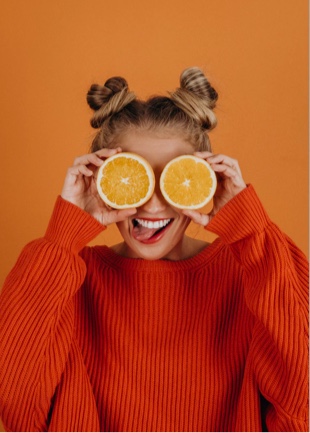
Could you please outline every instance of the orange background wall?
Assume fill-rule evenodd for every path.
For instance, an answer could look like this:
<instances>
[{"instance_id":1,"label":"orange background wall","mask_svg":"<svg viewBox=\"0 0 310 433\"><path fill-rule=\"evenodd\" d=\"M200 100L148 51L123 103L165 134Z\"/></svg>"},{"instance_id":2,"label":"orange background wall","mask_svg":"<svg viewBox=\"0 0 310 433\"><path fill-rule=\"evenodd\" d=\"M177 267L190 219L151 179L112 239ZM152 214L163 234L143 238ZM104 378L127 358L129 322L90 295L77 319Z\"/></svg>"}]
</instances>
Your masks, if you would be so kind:
<instances>
[{"instance_id":1,"label":"orange background wall","mask_svg":"<svg viewBox=\"0 0 310 433\"><path fill-rule=\"evenodd\" d=\"M1 243L1 266L0 285L14 263L23 244L43 235L57 195L61 189L66 170L76 156L87 152L93 135L89 122L91 113L85 101L85 95L92 82L102 83L111 75L123 75L128 80L130 88L142 97L171 90L177 86L180 72L186 67L194 65L203 67L219 93L218 126L210 135L214 150L238 158L246 181L254 184L271 217L304 251L308 251L308 76L308 2L304 0L159 0L154 2L142 0L118 1L92 0L1 0L0 26L1 56L0 80L1 90ZM119 234L111 227L94 242L118 243ZM194 225L190 231L196 236L211 239L211 235Z\"/></svg>"},{"instance_id":2,"label":"orange background wall","mask_svg":"<svg viewBox=\"0 0 310 433\"><path fill-rule=\"evenodd\" d=\"M194 65L204 67L220 95L217 113L220 125L210 134L214 150L238 158L246 181L254 184L271 217L307 254L308 250L308 21L308 2L304 0L160 0L154 2L142 0L119 1L91 0L1 0L0 26L1 144L1 284L24 244L43 235L57 195L60 191L66 170L76 155L87 153L93 132L89 125L90 111L85 102L85 95L92 82L102 83L111 75L124 75L132 88L140 97L175 89L181 69ZM120 239L116 230L111 227L95 242L115 243ZM190 230L196 237L212 238L196 225Z\"/></svg>"}]
</instances>

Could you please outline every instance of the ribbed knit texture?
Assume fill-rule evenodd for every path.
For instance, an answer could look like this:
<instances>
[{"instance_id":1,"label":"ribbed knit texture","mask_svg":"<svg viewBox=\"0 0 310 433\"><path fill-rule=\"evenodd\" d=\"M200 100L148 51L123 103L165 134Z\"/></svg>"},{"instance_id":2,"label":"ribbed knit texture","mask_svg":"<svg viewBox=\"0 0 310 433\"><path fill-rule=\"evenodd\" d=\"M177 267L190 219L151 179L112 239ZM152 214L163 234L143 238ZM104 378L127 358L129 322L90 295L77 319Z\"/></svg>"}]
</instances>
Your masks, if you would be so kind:
<instances>
[{"instance_id":1,"label":"ribbed knit texture","mask_svg":"<svg viewBox=\"0 0 310 433\"><path fill-rule=\"evenodd\" d=\"M149 261L121 257L105 246L85 247L87 243L105 228L83 211L59 198L45 237L26 246L6 281L0 299L0 414L7 429L17 431L260 431L266 426L269 431L308 431L308 389L307 312L308 264L302 253L269 219L251 185L233 200L212 220L207 229L220 235L215 242L195 257L177 262L163 260Z\"/></svg>"}]
</instances>

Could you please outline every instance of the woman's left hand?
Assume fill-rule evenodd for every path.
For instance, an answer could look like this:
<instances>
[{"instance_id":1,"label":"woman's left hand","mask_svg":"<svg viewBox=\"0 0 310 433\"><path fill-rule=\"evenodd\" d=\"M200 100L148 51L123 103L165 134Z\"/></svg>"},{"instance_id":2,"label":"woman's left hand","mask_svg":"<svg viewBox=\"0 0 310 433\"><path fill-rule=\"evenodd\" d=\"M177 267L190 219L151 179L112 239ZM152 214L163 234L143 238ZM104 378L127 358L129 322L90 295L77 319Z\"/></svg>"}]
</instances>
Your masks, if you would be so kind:
<instances>
[{"instance_id":1,"label":"woman's left hand","mask_svg":"<svg viewBox=\"0 0 310 433\"><path fill-rule=\"evenodd\" d=\"M247 187L242 177L241 171L237 160L227 156L220 154L215 155L210 152L206 151L204 152L195 152L194 155L205 159L211 166L211 167L215 172L217 176L217 188L213 198L213 208L209 214L204 214L197 210L183 210L183 213L192 219L196 223L206 226L217 213L224 206L241 191Z\"/></svg>"}]
</instances>

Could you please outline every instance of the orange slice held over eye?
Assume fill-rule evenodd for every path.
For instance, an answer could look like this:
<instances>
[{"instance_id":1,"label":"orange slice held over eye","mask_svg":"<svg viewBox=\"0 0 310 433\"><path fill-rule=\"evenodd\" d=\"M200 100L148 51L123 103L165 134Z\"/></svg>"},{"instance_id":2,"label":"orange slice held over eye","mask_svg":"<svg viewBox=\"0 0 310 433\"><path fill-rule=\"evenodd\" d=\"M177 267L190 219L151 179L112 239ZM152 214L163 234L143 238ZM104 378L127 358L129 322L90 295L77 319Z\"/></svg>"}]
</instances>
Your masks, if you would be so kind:
<instances>
[{"instance_id":1,"label":"orange slice held over eye","mask_svg":"<svg viewBox=\"0 0 310 433\"><path fill-rule=\"evenodd\" d=\"M105 203L116 209L132 208L140 206L149 200L153 193L155 185L155 177L151 165L145 159L138 155L130 152L122 152L114 155L105 160L98 170L97 179L97 189L100 196Z\"/></svg>"},{"instance_id":2,"label":"orange slice held over eye","mask_svg":"<svg viewBox=\"0 0 310 433\"><path fill-rule=\"evenodd\" d=\"M160 182L160 189L166 201L173 206L182 209L199 209L206 205L212 198L216 190L217 184L217 179L215 173L207 161L201 158L191 155L182 155L170 161L165 167L161 175Z\"/></svg>"},{"instance_id":3,"label":"orange slice held over eye","mask_svg":"<svg viewBox=\"0 0 310 433\"><path fill-rule=\"evenodd\" d=\"M154 192L155 184L155 178L153 170L149 162L139 155L129 152L123 152L114 155L106 159L98 171L97 178L97 186L98 192L103 201L110 206L116 209L121 209L141 206L149 200ZM182 155L170 161L165 167L160 178L160 189L166 201L173 206L182 209L198 209L206 205L212 198L216 190L217 182L215 173L207 162L201 158L191 155Z\"/></svg>"}]
</instances>

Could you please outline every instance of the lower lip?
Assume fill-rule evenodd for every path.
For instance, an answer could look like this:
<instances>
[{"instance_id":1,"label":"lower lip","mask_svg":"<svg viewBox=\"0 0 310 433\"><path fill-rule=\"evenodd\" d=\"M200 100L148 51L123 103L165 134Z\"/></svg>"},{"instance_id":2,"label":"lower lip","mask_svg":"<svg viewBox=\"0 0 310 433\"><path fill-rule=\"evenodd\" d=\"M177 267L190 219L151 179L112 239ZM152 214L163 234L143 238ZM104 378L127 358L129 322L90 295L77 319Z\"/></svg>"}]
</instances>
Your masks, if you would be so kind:
<instances>
[{"instance_id":1,"label":"lower lip","mask_svg":"<svg viewBox=\"0 0 310 433\"><path fill-rule=\"evenodd\" d=\"M167 231L170 227L172 222L170 222L165 228L158 233L154 235L149 239L148 240L138 241L144 244L153 244L161 240Z\"/></svg>"}]
</instances>

